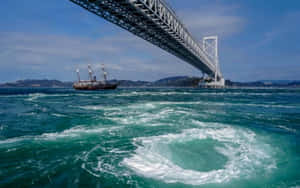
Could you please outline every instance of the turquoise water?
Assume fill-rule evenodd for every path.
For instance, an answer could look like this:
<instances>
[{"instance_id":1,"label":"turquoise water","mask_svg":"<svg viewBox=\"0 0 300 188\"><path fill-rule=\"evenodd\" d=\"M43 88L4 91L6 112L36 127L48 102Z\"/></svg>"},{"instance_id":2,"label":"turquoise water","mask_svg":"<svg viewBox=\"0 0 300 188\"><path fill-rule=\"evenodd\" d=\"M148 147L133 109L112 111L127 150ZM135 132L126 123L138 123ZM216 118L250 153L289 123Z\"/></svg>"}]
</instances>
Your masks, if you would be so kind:
<instances>
[{"instance_id":1,"label":"turquoise water","mask_svg":"<svg viewBox=\"0 0 300 188\"><path fill-rule=\"evenodd\" d=\"M197 89L119 89L115 91L80 92L69 89L0 89L0 187L130 187L168 187L172 188L187 187L300 187L300 89L229 89L219 90Z\"/></svg>"}]
</instances>

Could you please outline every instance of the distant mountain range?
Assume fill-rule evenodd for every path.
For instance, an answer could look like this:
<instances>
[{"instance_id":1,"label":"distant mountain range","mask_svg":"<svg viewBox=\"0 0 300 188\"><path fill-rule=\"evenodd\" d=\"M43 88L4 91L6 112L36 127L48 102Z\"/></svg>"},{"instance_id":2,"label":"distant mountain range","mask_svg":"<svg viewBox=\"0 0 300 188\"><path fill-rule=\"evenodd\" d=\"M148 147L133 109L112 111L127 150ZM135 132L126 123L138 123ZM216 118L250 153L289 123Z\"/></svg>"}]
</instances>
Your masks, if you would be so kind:
<instances>
[{"instance_id":1,"label":"distant mountain range","mask_svg":"<svg viewBox=\"0 0 300 188\"><path fill-rule=\"evenodd\" d=\"M120 80L111 80L108 82L113 83L119 83L120 88L121 87L194 87L198 86L200 79L195 77L179 76L181 77L172 77L166 78L153 82L142 81ZM15 82L7 83L0 84L0 88L19 87L36 87L55 88L71 88L73 84L73 82L64 82L56 80L46 80L48 79L40 80L32 80L26 79L28 80L20 80Z\"/></svg>"},{"instance_id":2,"label":"distant mountain range","mask_svg":"<svg viewBox=\"0 0 300 188\"><path fill-rule=\"evenodd\" d=\"M175 77L170 77L158 80L154 82L141 81L121 80L111 80L108 82L115 83L119 83L119 87L197 87L201 79L197 77L179 76ZM32 80L26 79L28 80L20 80L15 82L7 83L0 84L0 88L19 87L34 87L55 88L71 88L74 82L64 82L56 80L46 80L48 79L40 80ZM226 86L233 87L300 87L300 81L278 80L265 80L253 82L234 82L226 79Z\"/></svg>"},{"instance_id":3,"label":"distant mountain range","mask_svg":"<svg viewBox=\"0 0 300 188\"><path fill-rule=\"evenodd\" d=\"M64 82L56 80L46 80L48 79L40 80L33 80L28 79L24 80L20 80L15 82L6 83L2 84L0 84L0 88L3 87L7 88L10 87L36 87L53 88L68 88L72 87L73 83L74 82Z\"/></svg>"}]
</instances>

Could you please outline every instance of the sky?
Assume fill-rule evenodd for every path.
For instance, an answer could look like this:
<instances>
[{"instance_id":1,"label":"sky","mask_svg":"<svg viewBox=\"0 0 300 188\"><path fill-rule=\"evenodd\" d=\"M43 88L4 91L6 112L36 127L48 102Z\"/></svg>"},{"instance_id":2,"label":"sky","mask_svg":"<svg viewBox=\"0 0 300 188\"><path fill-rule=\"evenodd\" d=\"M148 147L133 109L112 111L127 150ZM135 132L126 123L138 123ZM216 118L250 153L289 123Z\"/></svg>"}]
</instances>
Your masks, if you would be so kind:
<instances>
[{"instance_id":1,"label":"sky","mask_svg":"<svg viewBox=\"0 0 300 188\"><path fill-rule=\"evenodd\" d=\"M24 79L56 79L66 81L76 80L75 70L79 67L82 77L87 79L87 65L91 64L94 68L96 73L100 74L100 64L105 64L108 70L109 79L124 79L152 81L171 76L202 76L201 72L187 63L122 29L87 11L67 0L2 0L0 8L0 82L9 82ZM168 2L176 12L176 14L196 39L200 42L204 36L219 35L219 47L220 65L224 78L236 81L279 80L300 80L300 0L295 0L168 0Z\"/></svg>"}]
</instances>

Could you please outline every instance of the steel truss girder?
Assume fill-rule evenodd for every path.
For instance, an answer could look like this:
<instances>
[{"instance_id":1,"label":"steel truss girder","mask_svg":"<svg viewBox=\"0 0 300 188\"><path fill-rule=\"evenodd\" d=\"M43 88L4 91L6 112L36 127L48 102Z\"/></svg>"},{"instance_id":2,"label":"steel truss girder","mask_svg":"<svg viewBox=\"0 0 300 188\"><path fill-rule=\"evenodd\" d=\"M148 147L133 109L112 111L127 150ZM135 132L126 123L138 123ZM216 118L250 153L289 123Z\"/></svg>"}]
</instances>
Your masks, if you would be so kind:
<instances>
[{"instance_id":1,"label":"steel truss girder","mask_svg":"<svg viewBox=\"0 0 300 188\"><path fill-rule=\"evenodd\" d=\"M217 68L202 48L192 37L184 26L177 18L174 11L162 0L69 0L75 3L93 13L105 19L110 22L115 24L128 31L159 47L180 58L209 75L215 75Z\"/></svg>"}]
</instances>

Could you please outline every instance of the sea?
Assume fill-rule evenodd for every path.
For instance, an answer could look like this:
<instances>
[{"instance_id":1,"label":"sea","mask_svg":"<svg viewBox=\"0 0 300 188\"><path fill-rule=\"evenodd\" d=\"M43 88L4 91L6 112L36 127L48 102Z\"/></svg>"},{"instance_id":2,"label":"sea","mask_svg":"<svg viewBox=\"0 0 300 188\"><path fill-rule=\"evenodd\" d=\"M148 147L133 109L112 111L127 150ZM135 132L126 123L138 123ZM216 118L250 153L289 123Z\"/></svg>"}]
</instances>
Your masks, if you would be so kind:
<instances>
[{"instance_id":1,"label":"sea","mask_svg":"<svg viewBox=\"0 0 300 188\"><path fill-rule=\"evenodd\" d=\"M300 89L274 88L246 88L212 89L188 88L133 88L108 91L76 91L72 89L31 88L0 89L0 187L87 187L110 188L187 188L191 187L208 188L235 187L300 188Z\"/></svg>"}]
</instances>

